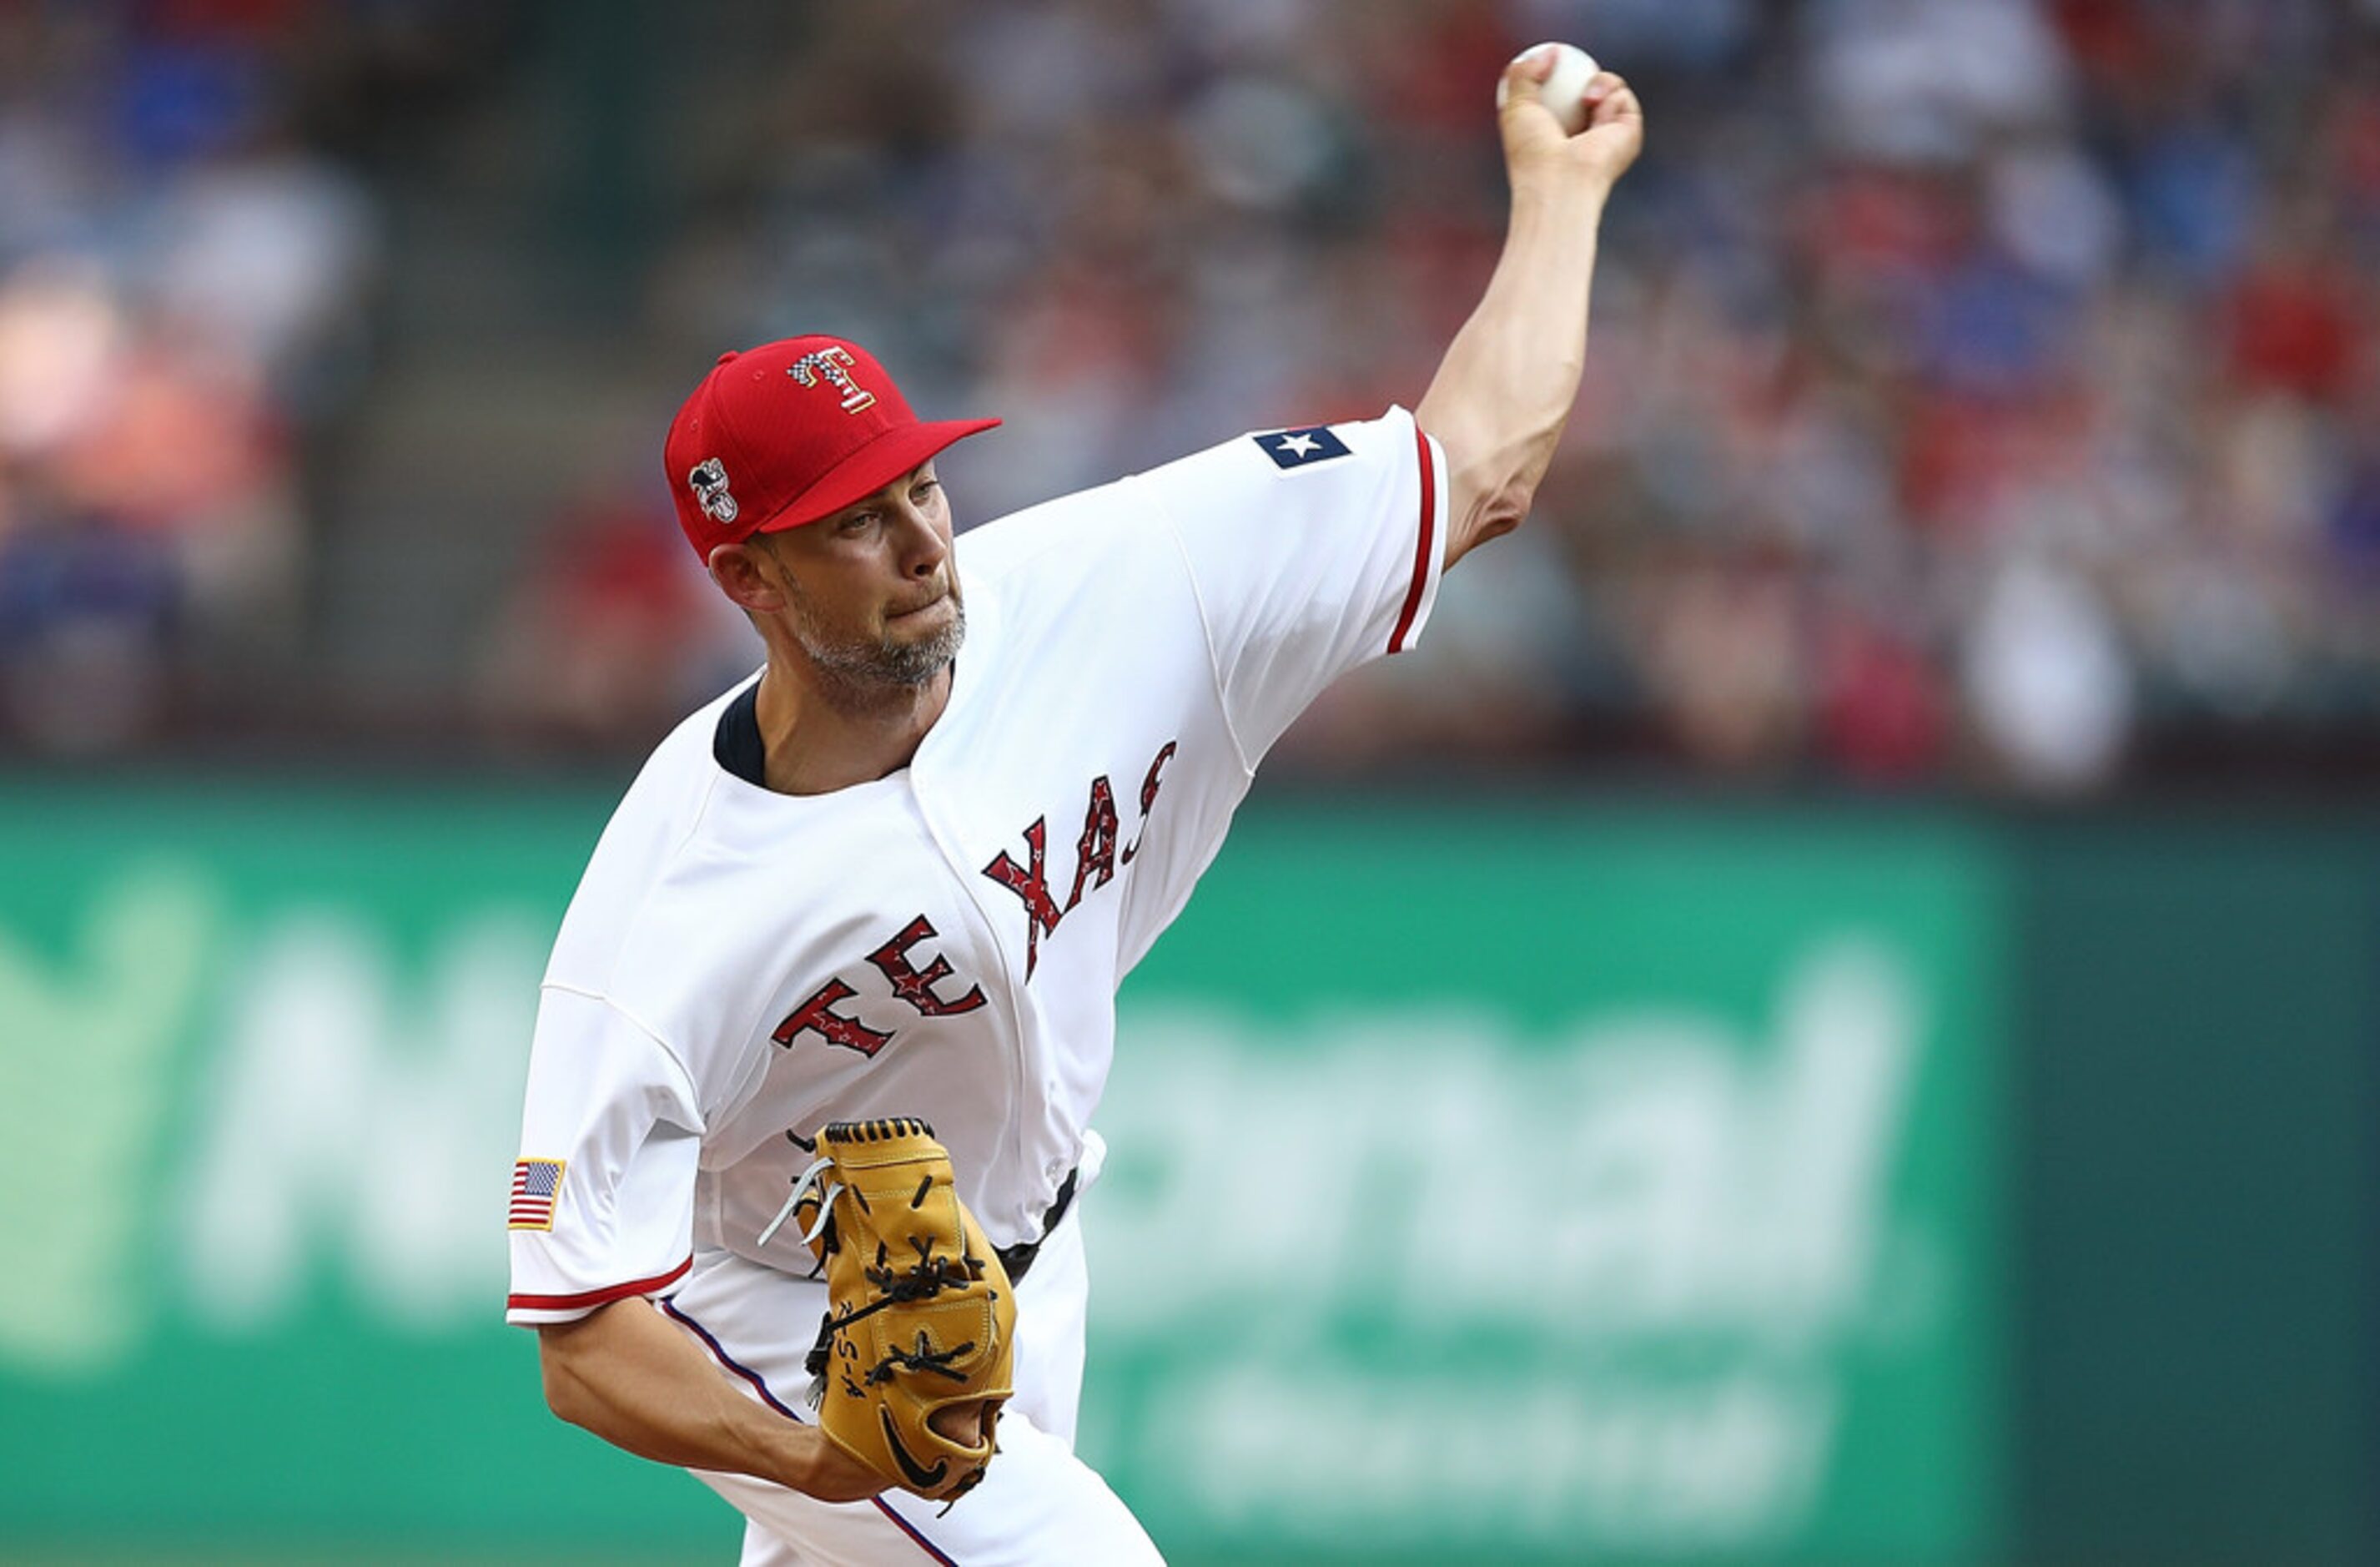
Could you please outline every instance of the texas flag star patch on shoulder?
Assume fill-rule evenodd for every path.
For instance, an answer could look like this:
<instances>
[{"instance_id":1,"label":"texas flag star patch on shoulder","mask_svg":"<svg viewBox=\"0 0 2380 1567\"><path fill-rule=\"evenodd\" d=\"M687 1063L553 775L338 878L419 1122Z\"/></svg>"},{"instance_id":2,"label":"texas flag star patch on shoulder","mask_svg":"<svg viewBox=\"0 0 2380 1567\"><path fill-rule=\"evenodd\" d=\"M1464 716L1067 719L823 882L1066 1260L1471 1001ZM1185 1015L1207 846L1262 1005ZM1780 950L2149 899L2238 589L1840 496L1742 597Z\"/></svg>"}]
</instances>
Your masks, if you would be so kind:
<instances>
[{"instance_id":1,"label":"texas flag star patch on shoulder","mask_svg":"<svg viewBox=\"0 0 2380 1567\"><path fill-rule=\"evenodd\" d=\"M1289 470L1351 455L1349 447L1329 426L1318 426L1252 436L1254 440L1279 468Z\"/></svg>"}]
</instances>

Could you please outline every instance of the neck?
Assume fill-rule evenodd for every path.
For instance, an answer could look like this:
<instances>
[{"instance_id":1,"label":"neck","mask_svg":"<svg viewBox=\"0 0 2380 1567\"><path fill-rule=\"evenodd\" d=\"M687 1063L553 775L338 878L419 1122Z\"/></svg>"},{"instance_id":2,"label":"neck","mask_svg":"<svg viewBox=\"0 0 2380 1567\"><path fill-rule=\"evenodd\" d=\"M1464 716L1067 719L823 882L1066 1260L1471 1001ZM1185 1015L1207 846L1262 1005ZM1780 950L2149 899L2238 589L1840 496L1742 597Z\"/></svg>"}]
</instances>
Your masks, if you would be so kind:
<instances>
[{"instance_id":1,"label":"neck","mask_svg":"<svg viewBox=\"0 0 2380 1567\"><path fill-rule=\"evenodd\" d=\"M910 763L928 732L948 705L952 670L946 665L920 686L867 684L773 651L757 695L756 715L765 751L765 779L771 791L795 795L820 794L884 777Z\"/></svg>"}]
</instances>

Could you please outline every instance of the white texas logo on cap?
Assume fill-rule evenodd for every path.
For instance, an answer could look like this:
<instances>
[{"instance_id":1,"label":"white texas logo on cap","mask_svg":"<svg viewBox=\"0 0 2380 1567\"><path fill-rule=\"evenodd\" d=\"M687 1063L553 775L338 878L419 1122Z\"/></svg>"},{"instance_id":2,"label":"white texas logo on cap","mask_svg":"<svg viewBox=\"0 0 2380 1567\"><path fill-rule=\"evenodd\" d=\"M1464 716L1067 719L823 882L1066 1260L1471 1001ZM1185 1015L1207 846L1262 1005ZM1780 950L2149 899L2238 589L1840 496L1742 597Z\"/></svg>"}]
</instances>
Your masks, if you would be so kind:
<instances>
[{"instance_id":1,"label":"white texas logo on cap","mask_svg":"<svg viewBox=\"0 0 2380 1567\"><path fill-rule=\"evenodd\" d=\"M874 394L859 386L848 370L853 362L848 351L837 346L810 353L796 360L788 369L788 372L804 387L816 386L822 378L842 391L841 407L847 413L857 413L874 405L877 399Z\"/></svg>"}]
</instances>

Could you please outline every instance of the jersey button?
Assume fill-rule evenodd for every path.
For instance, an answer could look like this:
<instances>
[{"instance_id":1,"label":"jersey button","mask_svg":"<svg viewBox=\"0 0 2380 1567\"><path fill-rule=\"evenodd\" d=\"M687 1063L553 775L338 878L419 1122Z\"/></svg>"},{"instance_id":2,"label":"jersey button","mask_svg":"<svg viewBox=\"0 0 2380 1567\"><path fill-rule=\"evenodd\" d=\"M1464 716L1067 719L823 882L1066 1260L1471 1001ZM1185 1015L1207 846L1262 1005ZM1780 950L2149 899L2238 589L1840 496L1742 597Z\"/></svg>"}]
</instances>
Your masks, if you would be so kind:
<instances>
[{"instance_id":1,"label":"jersey button","mask_svg":"<svg viewBox=\"0 0 2380 1567\"><path fill-rule=\"evenodd\" d=\"M1061 1184L1071 1167L1062 1160L1053 1160L1045 1168L1048 1180L1053 1184Z\"/></svg>"}]
</instances>

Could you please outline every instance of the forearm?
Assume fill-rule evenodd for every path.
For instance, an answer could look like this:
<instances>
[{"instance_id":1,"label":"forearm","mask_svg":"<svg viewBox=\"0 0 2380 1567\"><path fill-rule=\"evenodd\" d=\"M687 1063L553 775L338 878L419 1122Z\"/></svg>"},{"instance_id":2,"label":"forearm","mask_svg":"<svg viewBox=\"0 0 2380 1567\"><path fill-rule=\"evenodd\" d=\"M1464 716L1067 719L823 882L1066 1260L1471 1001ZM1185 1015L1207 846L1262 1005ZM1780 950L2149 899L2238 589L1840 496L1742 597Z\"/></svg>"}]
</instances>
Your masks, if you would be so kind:
<instances>
[{"instance_id":1,"label":"forearm","mask_svg":"<svg viewBox=\"0 0 2380 1567\"><path fill-rule=\"evenodd\" d=\"M1446 453L1449 523L1445 559L1450 565L1476 544L1519 526L1552 458L1583 375L1597 233L1609 192L1642 150L1642 107L1622 79L1606 71L1594 77L1584 91L1585 128L1573 134L1539 99L1557 51L1537 49L1514 61L1505 73L1498 116L1513 200L1505 246L1481 301L1455 337L1415 414Z\"/></svg>"},{"instance_id":2,"label":"forearm","mask_svg":"<svg viewBox=\"0 0 2380 1567\"><path fill-rule=\"evenodd\" d=\"M612 1304L577 1322L540 1329L540 1356L548 1402L556 1415L638 1456L680 1466L751 1475L815 1495L831 1490L822 1433L779 1415L739 1391L697 1346L645 1300L630 1299Z\"/></svg>"},{"instance_id":3,"label":"forearm","mask_svg":"<svg viewBox=\"0 0 2380 1567\"><path fill-rule=\"evenodd\" d=\"M1416 421L1445 448L1451 470L1449 565L1467 549L1519 525L1553 456L1583 376L1598 229L1607 191L1585 179L1565 179L1516 189L1504 249L1481 300L1451 343L1415 412Z\"/></svg>"}]
</instances>

